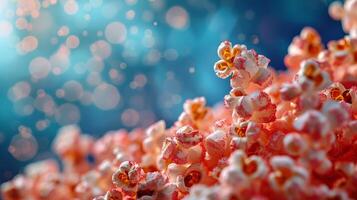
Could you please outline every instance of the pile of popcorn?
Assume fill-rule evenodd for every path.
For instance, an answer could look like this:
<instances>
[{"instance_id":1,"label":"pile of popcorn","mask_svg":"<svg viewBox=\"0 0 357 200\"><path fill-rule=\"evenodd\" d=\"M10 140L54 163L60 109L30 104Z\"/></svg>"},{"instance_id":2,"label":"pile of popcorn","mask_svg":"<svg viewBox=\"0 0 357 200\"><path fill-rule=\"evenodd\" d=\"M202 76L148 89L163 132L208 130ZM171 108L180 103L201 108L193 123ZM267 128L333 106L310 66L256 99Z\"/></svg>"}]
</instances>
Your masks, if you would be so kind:
<instances>
[{"instance_id":1,"label":"pile of popcorn","mask_svg":"<svg viewBox=\"0 0 357 200\"><path fill-rule=\"evenodd\" d=\"M197 200L270 199L274 200L293 199L357 199L357 0L347 0L344 5L333 3L330 8L330 13L333 18L342 20L344 29L348 34L345 38L329 42L325 48L321 41L319 34L312 28L304 28L299 36L295 37L289 47L285 62L288 68L286 72L278 73L268 67L269 59L242 45L233 45L228 41L222 42L218 48L219 61L215 63L214 70L217 76L224 79L229 77L232 89L224 98L224 105L208 108L203 97L187 100L183 106L184 110L172 127L166 127L165 121L159 121L145 130L137 129L129 133L123 130L109 132L99 139L95 139L80 132L76 126L63 127L54 142L53 148L62 161L61 170L54 160L47 160L28 165L23 173L1 186L3 200L41 200L45 199L58 200L117 200L126 199L157 200L176 199Z\"/></svg>"}]
</instances>

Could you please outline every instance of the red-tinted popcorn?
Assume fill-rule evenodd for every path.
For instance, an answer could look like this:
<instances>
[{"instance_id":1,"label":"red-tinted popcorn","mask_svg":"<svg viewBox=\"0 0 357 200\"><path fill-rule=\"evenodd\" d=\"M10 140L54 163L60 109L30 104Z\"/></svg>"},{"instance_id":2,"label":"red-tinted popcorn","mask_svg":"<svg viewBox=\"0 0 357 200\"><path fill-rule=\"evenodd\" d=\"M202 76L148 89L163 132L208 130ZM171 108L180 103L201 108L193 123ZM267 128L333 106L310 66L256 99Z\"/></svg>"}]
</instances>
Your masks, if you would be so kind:
<instances>
[{"instance_id":1,"label":"red-tinted popcorn","mask_svg":"<svg viewBox=\"0 0 357 200\"><path fill-rule=\"evenodd\" d=\"M271 159L270 163L272 166L273 170L269 175L269 181L270 185L273 189L278 190L285 192L290 192L293 190L303 190L306 186L309 176L309 175L305 168L296 165L292 159L290 157L286 156L276 156Z\"/></svg>"},{"instance_id":2,"label":"red-tinted popcorn","mask_svg":"<svg viewBox=\"0 0 357 200\"><path fill-rule=\"evenodd\" d=\"M221 158L224 154L228 144L227 145L226 133L225 133L222 131L218 130L208 135L204 141L206 152L212 157L217 158Z\"/></svg>"},{"instance_id":3,"label":"red-tinted popcorn","mask_svg":"<svg viewBox=\"0 0 357 200\"><path fill-rule=\"evenodd\" d=\"M289 133L291 134L287 134L284 138L284 142L283 140L285 150L289 155L296 156L302 155L307 149L308 145L307 142L300 134L296 133Z\"/></svg>"},{"instance_id":4,"label":"red-tinted popcorn","mask_svg":"<svg viewBox=\"0 0 357 200\"><path fill-rule=\"evenodd\" d=\"M137 186L139 182L143 177L143 171L138 164L136 164L130 161L126 161L122 163L121 164L117 170L113 173L112 178L113 184L121 188L125 191L132 191L137 189Z\"/></svg>"},{"instance_id":5,"label":"red-tinted popcorn","mask_svg":"<svg viewBox=\"0 0 357 200\"><path fill-rule=\"evenodd\" d=\"M306 133L310 135L315 139L320 139L326 136L331 130L331 128L328 120L326 116L321 113L320 112L311 110L312 111L306 111L305 113L298 117L294 123L294 126L296 130L302 132L302 133Z\"/></svg>"},{"instance_id":6,"label":"red-tinted popcorn","mask_svg":"<svg viewBox=\"0 0 357 200\"><path fill-rule=\"evenodd\" d=\"M208 106L204 97L187 100L184 104L182 113L172 127L167 127L164 121L157 122L145 129L135 129L130 132L123 130L111 131L96 139L80 133L79 127L67 126L60 130L53 144L54 152L60 157L63 168L58 167L57 162L50 160L41 161L27 166L22 174L1 185L1 195L4 200L42 200L46 199L63 200L131 200L135 199L148 200L210 199L215 200L248 199L262 200L309 199L357 199L357 49L355 8L357 4L355 0L347 0L343 6L335 3L330 6L330 13L336 19L342 19L345 31L350 34L343 39L329 42L325 50L319 35L313 28L304 28L298 37L294 38L285 61L289 71L279 73L268 67L269 59L242 45L233 45L227 40L219 45L217 53L220 60L214 65L214 71L219 78L230 78L231 89L224 98L224 102L213 107Z\"/></svg>"},{"instance_id":7,"label":"red-tinted popcorn","mask_svg":"<svg viewBox=\"0 0 357 200\"><path fill-rule=\"evenodd\" d=\"M252 180L257 179L263 179L267 172L267 167L262 158L258 156L253 156L247 157L243 151L241 150L236 150L238 151L233 152L229 159L229 165L232 166L236 167L237 169L241 171L241 172L244 177Z\"/></svg>"},{"instance_id":8,"label":"red-tinted popcorn","mask_svg":"<svg viewBox=\"0 0 357 200\"><path fill-rule=\"evenodd\" d=\"M184 126L177 130L176 133L175 137L179 143L183 146L187 148L194 146L198 144L203 140L203 136L201 134L198 130L193 130L192 127L188 126Z\"/></svg>"},{"instance_id":9,"label":"red-tinted popcorn","mask_svg":"<svg viewBox=\"0 0 357 200\"><path fill-rule=\"evenodd\" d=\"M310 27L305 27L301 32L299 36L294 37L294 38L288 49L288 54L285 58L285 63L289 68L290 69L295 71L298 69L301 62L306 59L312 58L316 58L318 55L323 49L323 45L322 45L320 36L315 29L314 29Z\"/></svg>"},{"instance_id":10,"label":"red-tinted popcorn","mask_svg":"<svg viewBox=\"0 0 357 200\"><path fill-rule=\"evenodd\" d=\"M336 20L341 20L342 22L343 27L344 31L351 34L352 35L356 36L357 34L357 17L356 13L357 5L357 1L355 0L346 0L344 5L343 5L339 2L335 2L330 5L329 12L332 18Z\"/></svg>"},{"instance_id":11,"label":"red-tinted popcorn","mask_svg":"<svg viewBox=\"0 0 357 200\"><path fill-rule=\"evenodd\" d=\"M327 72L322 70L321 67L321 63L318 62L314 60L308 59L310 60L306 60L301 63L300 69L297 74L296 80L300 85L303 91L305 92L309 92L315 90L320 90L324 89L330 85L331 83L330 76Z\"/></svg>"}]
</instances>

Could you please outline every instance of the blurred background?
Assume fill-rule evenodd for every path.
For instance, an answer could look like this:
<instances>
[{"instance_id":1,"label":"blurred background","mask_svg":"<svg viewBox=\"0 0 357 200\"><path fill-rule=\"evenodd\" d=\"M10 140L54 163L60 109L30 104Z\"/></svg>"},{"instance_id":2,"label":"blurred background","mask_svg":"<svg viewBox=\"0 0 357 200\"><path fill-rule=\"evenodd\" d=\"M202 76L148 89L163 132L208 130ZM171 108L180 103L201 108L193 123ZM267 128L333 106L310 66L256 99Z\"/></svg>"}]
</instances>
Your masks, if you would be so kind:
<instances>
[{"instance_id":1,"label":"blurred background","mask_svg":"<svg viewBox=\"0 0 357 200\"><path fill-rule=\"evenodd\" d=\"M271 66L279 70L284 70L283 58L292 39L305 26L312 26L321 33L324 42L344 36L339 22L333 21L328 15L328 6L333 0L223 0L219 1L211 0L0 0L0 183L8 180L23 170L24 166L30 162L51 157L51 143L60 127L69 124L78 124L82 131L95 137L99 137L108 131L123 128L130 130L136 127L145 127L159 119L164 119L169 126L174 122L182 111L182 105L185 99L204 96L210 106L220 102L229 89L229 81L217 78L213 71L213 65L217 58L216 49L221 41L228 39L235 43L243 43L271 59Z\"/></svg>"}]
</instances>

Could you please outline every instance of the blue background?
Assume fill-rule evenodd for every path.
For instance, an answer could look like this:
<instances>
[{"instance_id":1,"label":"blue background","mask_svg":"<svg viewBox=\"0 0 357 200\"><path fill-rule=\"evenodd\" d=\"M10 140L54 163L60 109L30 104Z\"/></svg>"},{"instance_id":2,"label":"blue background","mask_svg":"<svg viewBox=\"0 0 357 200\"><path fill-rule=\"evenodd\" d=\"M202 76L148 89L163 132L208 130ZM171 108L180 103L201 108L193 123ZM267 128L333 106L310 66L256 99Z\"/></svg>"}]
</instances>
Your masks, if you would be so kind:
<instances>
[{"instance_id":1,"label":"blue background","mask_svg":"<svg viewBox=\"0 0 357 200\"><path fill-rule=\"evenodd\" d=\"M146 0L140 0L133 6L126 5L124 1L115 0L105 0L103 5L111 3L120 4L121 11L117 13L114 18L109 20L102 17L103 10L98 9L91 12L92 22L83 25L90 33L105 29L105 25L112 21L117 20L128 26L134 24L140 28L148 28L152 30L156 41L155 48L161 52L167 49L176 49L179 57L173 61L162 59L153 65L142 62L143 58L149 50L134 41L141 39L140 32L138 38L126 38L132 40L138 52L138 58L126 60L120 56L124 47L112 45L113 51L112 56L105 61L106 66L119 60L126 62L128 67L120 72L126 77L124 82L117 87L121 95L121 102L117 108L109 111L103 111L93 106L76 105L80 108L81 118L79 124L82 131L97 137L110 130L122 128L132 129L134 127L124 125L120 119L121 112L128 108L153 112L153 120L164 119L170 126L182 111L182 105L185 99L200 96L206 97L208 104L213 105L220 102L229 89L229 81L217 79L213 71L213 63L217 60L216 49L221 40L229 39L234 43L243 43L271 59L271 66L280 70L284 70L283 58L293 37L299 34L304 25L313 27L321 34L324 43L332 39L337 39L344 36L340 23L331 19L328 15L328 5L333 1L327 0L227 0L220 1L208 0L165 0L163 7L154 11L154 20L157 24L145 22L138 17L131 21L125 20L125 10L132 9L139 13L145 10L151 10L150 2ZM27 67L29 62L36 56L48 56L56 50L56 46L51 46L40 42L39 50L24 56L17 55L13 40L0 40L0 183L8 180L21 171L27 163L53 156L50 152L51 148L51 142L60 126L52 120L50 126L43 131L36 131L35 124L38 120L43 118L43 114L36 112L29 116L20 116L14 112L13 104L7 96L9 88L16 83L22 80L30 81L30 77ZM22 125L31 128L39 144L39 153L32 159L25 162L16 160L7 150L12 137L18 133L18 127ZM178 30L171 27L165 22L165 14L169 8L176 5L183 7L189 13L189 25L183 30ZM70 80L85 81L85 77L75 74L70 67L69 71L60 76L48 78L37 83L33 88L42 88L52 94L66 81ZM57 5L50 8L54 21L58 24L65 24L71 27L71 33L80 33L84 29L77 24L77 16L81 16L81 6L79 11L74 17L65 15L61 6ZM75 54L71 59L78 60L87 59L88 47L81 47L98 39L94 37L81 38L81 45L76 51L87 52ZM133 90L129 86L131 81L137 73L146 75L148 81L145 87ZM170 105L163 104L174 95L180 98ZM139 122L136 126L146 127L148 122ZM174 80L167 80L168 73L174 75ZM25 36L25 32L15 31L18 36ZM48 41L45 35L40 41ZM195 73L190 73L190 68L194 69ZM14 4L12 0L9 4Z\"/></svg>"}]
</instances>

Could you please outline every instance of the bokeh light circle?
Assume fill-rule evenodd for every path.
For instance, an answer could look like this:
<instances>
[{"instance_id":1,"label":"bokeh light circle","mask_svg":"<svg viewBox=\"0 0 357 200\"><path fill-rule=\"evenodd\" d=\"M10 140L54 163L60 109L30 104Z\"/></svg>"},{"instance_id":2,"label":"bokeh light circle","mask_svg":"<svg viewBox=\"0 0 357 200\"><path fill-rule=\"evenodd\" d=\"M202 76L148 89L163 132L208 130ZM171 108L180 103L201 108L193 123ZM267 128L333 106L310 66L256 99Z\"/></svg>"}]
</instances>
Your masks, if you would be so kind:
<instances>
[{"instance_id":1,"label":"bokeh light circle","mask_svg":"<svg viewBox=\"0 0 357 200\"><path fill-rule=\"evenodd\" d=\"M51 64L48 59L47 59L43 57L36 57L30 62L29 69L31 76L36 79L41 79L47 77L49 73L51 70Z\"/></svg>"},{"instance_id":2,"label":"bokeh light circle","mask_svg":"<svg viewBox=\"0 0 357 200\"><path fill-rule=\"evenodd\" d=\"M93 100L95 105L99 108L103 110L109 110L115 108L118 104L120 99L120 95L119 92L116 87L110 84L106 83L102 83L96 87L93 93Z\"/></svg>"},{"instance_id":3,"label":"bokeh light circle","mask_svg":"<svg viewBox=\"0 0 357 200\"><path fill-rule=\"evenodd\" d=\"M124 42L127 36L127 30L125 26L125 25L120 22L113 22L109 24L108 24L105 29L105 36L108 41L113 44L120 44Z\"/></svg>"},{"instance_id":4,"label":"bokeh light circle","mask_svg":"<svg viewBox=\"0 0 357 200\"><path fill-rule=\"evenodd\" d=\"M176 29L183 29L187 27L189 19L189 15L187 12L183 7L179 6L172 6L167 12L165 18L167 23L172 27Z\"/></svg>"}]
</instances>

